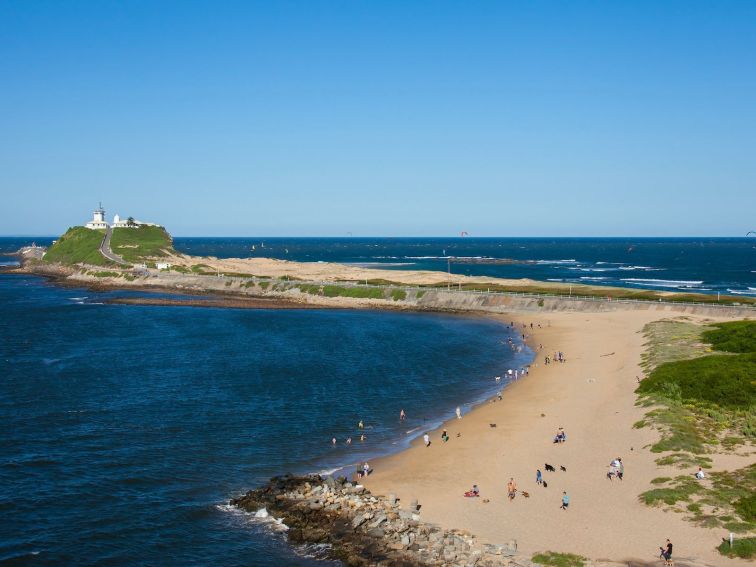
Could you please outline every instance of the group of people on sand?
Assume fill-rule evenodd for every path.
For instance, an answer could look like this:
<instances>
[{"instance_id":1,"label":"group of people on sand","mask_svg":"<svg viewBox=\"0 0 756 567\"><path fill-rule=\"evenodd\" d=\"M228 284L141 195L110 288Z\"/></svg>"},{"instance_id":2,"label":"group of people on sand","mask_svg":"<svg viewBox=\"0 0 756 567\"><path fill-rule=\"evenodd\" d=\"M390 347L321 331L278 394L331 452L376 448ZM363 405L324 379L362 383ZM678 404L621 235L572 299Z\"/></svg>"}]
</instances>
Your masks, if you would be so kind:
<instances>
[{"instance_id":1,"label":"group of people on sand","mask_svg":"<svg viewBox=\"0 0 756 567\"><path fill-rule=\"evenodd\" d=\"M553 358L547 355L544 359L544 363L547 365L553 362L557 362L562 363L566 362L566 358L562 351L554 351Z\"/></svg>"},{"instance_id":2,"label":"group of people on sand","mask_svg":"<svg viewBox=\"0 0 756 567\"><path fill-rule=\"evenodd\" d=\"M607 475L607 479L612 480L616 476L620 481L623 480L624 474L624 465L620 456L612 460L608 468Z\"/></svg>"}]
</instances>

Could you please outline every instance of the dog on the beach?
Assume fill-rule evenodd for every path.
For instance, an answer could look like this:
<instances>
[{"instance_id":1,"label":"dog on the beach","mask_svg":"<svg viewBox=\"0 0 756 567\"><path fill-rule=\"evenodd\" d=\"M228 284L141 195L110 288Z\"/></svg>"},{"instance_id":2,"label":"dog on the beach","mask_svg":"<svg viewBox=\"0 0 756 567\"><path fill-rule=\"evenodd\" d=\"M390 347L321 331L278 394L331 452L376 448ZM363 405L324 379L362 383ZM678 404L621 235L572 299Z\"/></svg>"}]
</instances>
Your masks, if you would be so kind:
<instances>
[{"instance_id":1,"label":"dog on the beach","mask_svg":"<svg viewBox=\"0 0 756 567\"><path fill-rule=\"evenodd\" d=\"M492 428L496 428L497 426L497 424L495 423L491 423L488 425Z\"/></svg>"},{"instance_id":2,"label":"dog on the beach","mask_svg":"<svg viewBox=\"0 0 756 567\"><path fill-rule=\"evenodd\" d=\"M528 492L524 491L520 491L523 496L523 497L528 498L530 497L530 494Z\"/></svg>"},{"instance_id":3,"label":"dog on the beach","mask_svg":"<svg viewBox=\"0 0 756 567\"><path fill-rule=\"evenodd\" d=\"M542 484L543 487L546 488L547 488L548 485L546 481L543 481Z\"/></svg>"},{"instance_id":4,"label":"dog on the beach","mask_svg":"<svg viewBox=\"0 0 756 567\"><path fill-rule=\"evenodd\" d=\"M545 469L546 471L555 472L555 468L553 466L546 463L545 464Z\"/></svg>"},{"instance_id":5,"label":"dog on the beach","mask_svg":"<svg viewBox=\"0 0 756 567\"><path fill-rule=\"evenodd\" d=\"M560 466L560 470L564 472L567 472L567 470L565 466Z\"/></svg>"}]
</instances>

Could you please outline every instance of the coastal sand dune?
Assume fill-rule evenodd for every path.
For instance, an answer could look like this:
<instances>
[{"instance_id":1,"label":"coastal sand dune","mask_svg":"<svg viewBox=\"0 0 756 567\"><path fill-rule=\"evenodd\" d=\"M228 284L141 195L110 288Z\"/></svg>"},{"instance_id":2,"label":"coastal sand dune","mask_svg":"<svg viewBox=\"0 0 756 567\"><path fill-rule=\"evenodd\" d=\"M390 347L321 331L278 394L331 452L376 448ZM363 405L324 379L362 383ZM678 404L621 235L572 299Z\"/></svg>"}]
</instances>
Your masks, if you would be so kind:
<instances>
[{"instance_id":1,"label":"coastal sand dune","mask_svg":"<svg viewBox=\"0 0 756 567\"><path fill-rule=\"evenodd\" d=\"M532 321L543 326L533 330L529 342L536 349L543 344L529 376L504 389L503 401L487 402L463 417L445 423L451 439L443 444L438 431L431 433L432 444L427 449L419 439L408 451L374 462L375 471L365 483L374 493L395 493L405 505L417 498L423 520L469 530L486 542L499 543L515 538L524 554L547 550L578 553L594 559L654 561L658 556L658 548L668 536L673 542L678 560L688 558L711 565L744 564L721 556L714 549L724 535L723 530L695 527L680 516L641 504L637 495L651 487L650 481L657 476L682 474L680 470L659 468L647 446L659 438L651 429L633 429L633 424L642 418L645 410L635 407L636 375L643 375L639 365L644 339L641 330L645 324L660 317L658 313L631 311L606 313L552 313ZM606 479L607 466L614 457L621 457L625 466L625 481ZM513 476L520 489L530 493L530 499L519 494L511 503L506 497L506 484ZM567 363L543 365L543 356L558 350L565 352ZM727 457L727 465L733 468L749 465L751 457ZM556 445L551 442L558 427L566 428L568 442ZM482 498L463 498L474 482L480 487ZM567 511L559 509L563 490L569 494L572 503ZM549 487L536 486L535 478L539 467ZM545 472L544 463L556 466L556 472Z\"/></svg>"}]
</instances>

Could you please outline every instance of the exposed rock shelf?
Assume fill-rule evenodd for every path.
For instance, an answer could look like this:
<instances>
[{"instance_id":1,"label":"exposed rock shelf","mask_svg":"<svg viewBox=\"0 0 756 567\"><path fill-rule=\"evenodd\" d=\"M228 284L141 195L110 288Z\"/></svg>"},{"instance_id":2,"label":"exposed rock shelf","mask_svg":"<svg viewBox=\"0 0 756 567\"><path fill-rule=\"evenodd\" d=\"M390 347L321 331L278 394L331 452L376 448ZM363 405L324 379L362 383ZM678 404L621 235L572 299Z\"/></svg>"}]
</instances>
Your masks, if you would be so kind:
<instances>
[{"instance_id":1,"label":"exposed rock shelf","mask_svg":"<svg viewBox=\"0 0 756 567\"><path fill-rule=\"evenodd\" d=\"M289 528L287 532L289 541L294 544L328 544L330 556L350 566L382 565L387 566L453 565L464 566L529 566L531 562L523 558L515 558L516 542L512 541L505 545L480 544L471 533L461 530L445 530L437 525L422 521L417 503L413 502L409 507L402 507L394 496L385 497L373 495L363 486L348 481L344 478L322 477L315 475L302 477L285 476L273 478L265 487L251 491L239 498L231 500L231 504L252 513L265 508L271 516L281 520Z\"/></svg>"}]
</instances>

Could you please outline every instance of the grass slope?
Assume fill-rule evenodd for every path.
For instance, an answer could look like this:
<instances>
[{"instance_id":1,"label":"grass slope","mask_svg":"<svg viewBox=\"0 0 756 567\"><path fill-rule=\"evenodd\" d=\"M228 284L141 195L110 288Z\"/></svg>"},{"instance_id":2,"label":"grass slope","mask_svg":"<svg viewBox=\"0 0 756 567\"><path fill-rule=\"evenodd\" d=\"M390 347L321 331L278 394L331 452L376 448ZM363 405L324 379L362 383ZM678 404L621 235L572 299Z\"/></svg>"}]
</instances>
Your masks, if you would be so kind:
<instances>
[{"instance_id":1,"label":"grass slope","mask_svg":"<svg viewBox=\"0 0 756 567\"><path fill-rule=\"evenodd\" d=\"M123 257L126 261L134 263L150 258L161 257L173 251L171 237L163 227L145 225L134 228L114 228L111 240L111 248L114 253Z\"/></svg>"},{"instance_id":2,"label":"grass slope","mask_svg":"<svg viewBox=\"0 0 756 567\"><path fill-rule=\"evenodd\" d=\"M714 354L689 360L664 363L653 370L650 376L643 380L637 390L640 394L658 393L687 402L706 402L727 409L752 409L756 400L756 351L740 355L720 355Z\"/></svg>"},{"instance_id":3,"label":"grass slope","mask_svg":"<svg viewBox=\"0 0 756 567\"><path fill-rule=\"evenodd\" d=\"M756 352L756 321L737 321L733 322L720 323L713 325L713 329L704 332L702 336L703 340L711 344L716 350L721 351L735 353L751 353Z\"/></svg>"},{"instance_id":4,"label":"grass slope","mask_svg":"<svg viewBox=\"0 0 756 567\"><path fill-rule=\"evenodd\" d=\"M67 232L58 239L56 243L51 246L46 253L43 260L50 263L73 264L83 263L102 266L111 265L110 261L103 257L99 250L100 245L105 235L105 230L93 230L79 226L70 228Z\"/></svg>"},{"instance_id":5,"label":"grass slope","mask_svg":"<svg viewBox=\"0 0 756 567\"><path fill-rule=\"evenodd\" d=\"M756 434L756 323L749 321L730 322L702 327L683 320L653 322L644 329L649 343L642 362L648 374L637 389L640 405L656 406L635 427L653 426L661 432L662 438L650 448L653 452L668 453L655 461L661 466L676 466L689 472L676 478L664 477L651 481L656 487L642 494L640 499L648 505L664 505L679 513L685 513L690 520L705 527L723 527L729 531L751 535L756 527L756 464L732 471L709 472L704 483L695 479L693 473L698 465L711 468L711 459L705 456L714 446L726 451L753 444ZM745 554L748 544L740 544L739 550Z\"/></svg>"}]
</instances>

